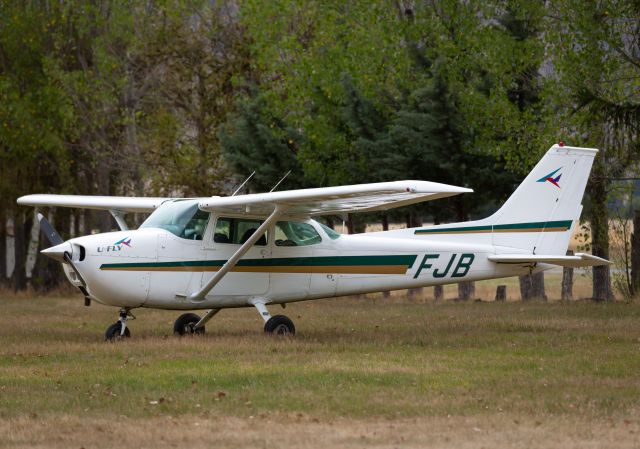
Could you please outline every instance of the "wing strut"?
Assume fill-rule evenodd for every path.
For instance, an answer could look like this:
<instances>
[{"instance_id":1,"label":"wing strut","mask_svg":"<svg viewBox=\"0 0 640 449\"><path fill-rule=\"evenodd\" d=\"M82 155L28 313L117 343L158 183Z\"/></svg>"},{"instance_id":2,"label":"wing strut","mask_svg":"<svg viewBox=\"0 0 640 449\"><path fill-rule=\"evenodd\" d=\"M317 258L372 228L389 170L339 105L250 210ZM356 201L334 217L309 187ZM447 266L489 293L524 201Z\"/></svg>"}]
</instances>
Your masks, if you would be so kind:
<instances>
[{"instance_id":1,"label":"wing strut","mask_svg":"<svg viewBox=\"0 0 640 449\"><path fill-rule=\"evenodd\" d=\"M118 210L112 209L109 210L109 211L121 230L124 231L130 230L124 218L125 214L124 212Z\"/></svg>"},{"instance_id":2,"label":"wing strut","mask_svg":"<svg viewBox=\"0 0 640 449\"><path fill-rule=\"evenodd\" d=\"M255 243L282 214L285 210L286 206L277 204L271 214L258 228L245 243L243 243L237 251L233 255L215 274L202 289L189 295L188 298L192 303L198 303L203 301L205 297L215 286L230 270L234 268L240 259Z\"/></svg>"}]
</instances>

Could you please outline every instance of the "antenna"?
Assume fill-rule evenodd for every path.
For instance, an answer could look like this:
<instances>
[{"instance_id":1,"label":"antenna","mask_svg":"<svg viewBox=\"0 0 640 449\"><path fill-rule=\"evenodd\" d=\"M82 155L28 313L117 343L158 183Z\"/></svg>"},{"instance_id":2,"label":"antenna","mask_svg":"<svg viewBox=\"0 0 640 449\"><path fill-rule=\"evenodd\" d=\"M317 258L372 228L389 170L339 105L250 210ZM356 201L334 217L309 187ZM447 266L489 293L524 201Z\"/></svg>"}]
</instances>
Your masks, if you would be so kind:
<instances>
[{"instance_id":1,"label":"antenna","mask_svg":"<svg viewBox=\"0 0 640 449\"><path fill-rule=\"evenodd\" d=\"M289 170L274 186L269 192L271 193L272 192L283 182L286 177L290 174L292 170Z\"/></svg>"},{"instance_id":2,"label":"antenna","mask_svg":"<svg viewBox=\"0 0 640 449\"><path fill-rule=\"evenodd\" d=\"M231 196L235 196L244 186L251 178L255 173L255 171L253 171L241 185L235 190Z\"/></svg>"}]
</instances>

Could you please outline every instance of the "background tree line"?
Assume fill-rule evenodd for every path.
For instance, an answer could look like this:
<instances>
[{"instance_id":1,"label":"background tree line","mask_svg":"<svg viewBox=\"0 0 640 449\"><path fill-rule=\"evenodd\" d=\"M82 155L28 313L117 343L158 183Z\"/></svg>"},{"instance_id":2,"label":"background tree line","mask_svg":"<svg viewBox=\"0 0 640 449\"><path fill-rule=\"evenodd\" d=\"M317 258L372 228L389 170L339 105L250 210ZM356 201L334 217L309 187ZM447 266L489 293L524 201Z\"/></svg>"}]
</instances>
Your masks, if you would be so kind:
<instances>
[{"instance_id":1,"label":"background tree line","mask_svg":"<svg viewBox=\"0 0 640 449\"><path fill-rule=\"evenodd\" d=\"M521 0L321 1L282 0L209 1L205 0L3 1L0 7L0 254L6 254L6 223L12 223L15 240L15 270L7 274L6 257L0 257L0 270L18 290L26 287L26 257L32 225L32 212L14 205L17 196L37 192L110 195L168 195L203 196L227 193L237 180L257 171L248 188L252 191L268 190L291 169L280 189L413 178L473 187L477 193L382 215L344 217L351 232L362 231L365 221L403 221L413 227L427 220L437 223L483 216L504 199L552 142L601 148L589 185L586 219L591 223L592 253L608 258L608 201L616 178L633 174L639 156L640 90L640 9L634 0L532 2ZM49 212L58 229L68 234L113 228L107 215L61 209ZM594 268L594 299L612 298L609 268ZM38 258L32 281L35 288L48 288L57 282L46 262Z\"/></svg>"}]
</instances>

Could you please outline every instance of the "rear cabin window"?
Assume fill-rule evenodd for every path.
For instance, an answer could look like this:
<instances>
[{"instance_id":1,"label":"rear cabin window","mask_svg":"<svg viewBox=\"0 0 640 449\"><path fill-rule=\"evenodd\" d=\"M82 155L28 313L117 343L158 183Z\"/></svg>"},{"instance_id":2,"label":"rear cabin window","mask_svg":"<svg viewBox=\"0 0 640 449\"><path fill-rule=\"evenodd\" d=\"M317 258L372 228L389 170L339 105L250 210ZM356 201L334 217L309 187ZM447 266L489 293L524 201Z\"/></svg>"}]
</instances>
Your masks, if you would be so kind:
<instances>
[{"instance_id":1,"label":"rear cabin window","mask_svg":"<svg viewBox=\"0 0 640 449\"><path fill-rule=\"evenodd\" d=\"M321 238L320 236L313 226L307 223L290 221L282 221L275 224L275 246L305 246L321 243Z\"/></svg>"},{"instance_id":2,"label":"rear cabin window","mask_svg":"<svg viewBox=\"0 0 640 449\"><path fill-rule=\"evenodd\" d=\"M214 242L218 243L235 244L243 244L251 237L263 222L259 220L219 217L216 223L216 226L214 234ZM258 239L255 245L260 246L265 246L267 243L267 235L266 233Z\"/></svg>"}]
</instances>

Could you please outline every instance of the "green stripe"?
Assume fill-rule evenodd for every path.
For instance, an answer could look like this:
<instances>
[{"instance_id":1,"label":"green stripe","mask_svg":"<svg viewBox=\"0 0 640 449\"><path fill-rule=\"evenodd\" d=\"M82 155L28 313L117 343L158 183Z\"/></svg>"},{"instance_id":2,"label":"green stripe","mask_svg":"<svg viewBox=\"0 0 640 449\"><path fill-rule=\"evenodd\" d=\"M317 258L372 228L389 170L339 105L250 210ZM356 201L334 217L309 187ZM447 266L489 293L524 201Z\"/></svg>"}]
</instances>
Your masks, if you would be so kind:
<instances>
[{"instance_id":1,"label":"green stripe","mask_svg":"<svg viewBox=\"0 0 640 449\"><path fill-rule=\"evenodd\" d=\"M429 229L420 229L413 232L416 234L442 233L449 232L462 232L495 231L507 230L516 231L525 231L534 229L551 228L564 228L564 230L570 229L573 220L563 220L559 221L537 222L510 224L489 225L445 228Z\"/></svg>"},{"instance_id":2,"label":"green stripe","mask_svg":"<svg viewBox=\"0 0 640 449\"><path fill-rule=\"evenodd\" d=\"M240 260L236 265L240 267L300 266L310 267L319 266L379 266L400 265L410 267L415 261L418 255L382 255L380 256L350 256L283 258L255 259ZM221 267L227 260L203 260L201 261L184 261L162 262L132 263L122 263L102 264L99 269L138 268L160 268L183 267Z\"/></svg>"}]
</instances>

